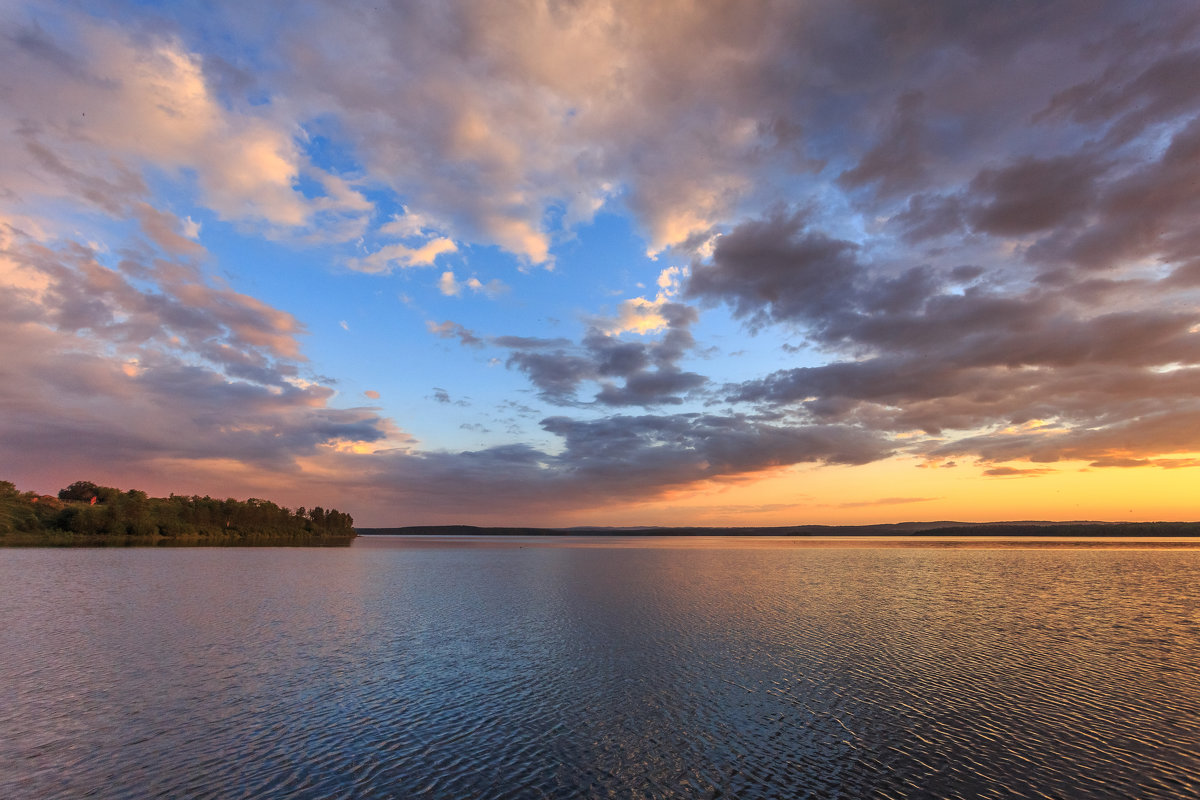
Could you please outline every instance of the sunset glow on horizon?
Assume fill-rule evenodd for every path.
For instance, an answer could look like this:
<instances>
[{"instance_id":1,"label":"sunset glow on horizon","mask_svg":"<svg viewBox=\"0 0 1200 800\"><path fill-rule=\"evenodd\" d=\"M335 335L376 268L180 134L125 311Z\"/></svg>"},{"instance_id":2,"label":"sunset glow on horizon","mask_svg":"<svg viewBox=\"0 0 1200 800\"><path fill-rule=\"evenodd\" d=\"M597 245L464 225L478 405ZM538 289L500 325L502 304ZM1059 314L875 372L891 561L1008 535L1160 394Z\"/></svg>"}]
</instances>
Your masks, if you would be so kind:
<instances>
[{"instance_id":1,"label":"sunset glow on horizon","mask_svg":"<svg viewBox=\"0 0 1200 800\"><path fill-rule=\"evenodd\" d=\"M17 2L0 15L0 480L49 494L78 479L158 494L208 494L342 508L361 525L791 525L935 520L1200 520L1200 67L1200 7L1190 2L690 2L453 2L432 4Z\"/></svg>"}]
</instances>

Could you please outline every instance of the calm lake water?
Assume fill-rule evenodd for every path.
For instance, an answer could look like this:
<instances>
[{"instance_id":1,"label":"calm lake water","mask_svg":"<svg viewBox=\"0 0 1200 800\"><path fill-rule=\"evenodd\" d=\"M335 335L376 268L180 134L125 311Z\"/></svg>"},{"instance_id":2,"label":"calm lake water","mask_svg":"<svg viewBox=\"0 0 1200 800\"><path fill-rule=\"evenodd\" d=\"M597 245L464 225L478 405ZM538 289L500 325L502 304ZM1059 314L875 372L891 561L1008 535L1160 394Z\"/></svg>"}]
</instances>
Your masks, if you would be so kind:
<instances>
[{"instance_id":1,"label":"calm lake water","mask_svg":"<svg viewBox=\"0 0 1200 800\"><path fill-rule=\"evenodd\" d=\"M1143 798L1200 796L1200 550L1010 547L896 547L885 541L795 545L781 540L556 539L486 540L377 538L343 549L0 550L0 798L250 797L543 798L639 797L824 798L976 797Z\"/></svg>"}]
</instances>

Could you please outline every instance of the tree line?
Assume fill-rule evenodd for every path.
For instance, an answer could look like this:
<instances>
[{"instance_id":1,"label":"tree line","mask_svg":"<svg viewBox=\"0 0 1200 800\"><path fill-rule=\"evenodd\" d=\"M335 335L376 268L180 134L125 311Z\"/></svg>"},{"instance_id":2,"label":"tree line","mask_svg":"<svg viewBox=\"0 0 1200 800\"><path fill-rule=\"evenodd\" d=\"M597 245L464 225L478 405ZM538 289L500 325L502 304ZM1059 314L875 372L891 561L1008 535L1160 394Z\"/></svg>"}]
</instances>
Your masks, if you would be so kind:
<instances>
[{"instance_id":1,"label":"tree line","mask_svg":"<svg viewBox=\"0 0 1200 800\"><path fill-rule=\"evenodd\" d=\"M19 491L13 483L0 480L0 545L94 545L191 544L195 545L348 544L355 535L351 514L321 507L290 509L256 497L244 501L172 494L167 497L151 497L142 490L123 490L78 480L58 492L56 496Z\"/></svg>"}]
</instances>

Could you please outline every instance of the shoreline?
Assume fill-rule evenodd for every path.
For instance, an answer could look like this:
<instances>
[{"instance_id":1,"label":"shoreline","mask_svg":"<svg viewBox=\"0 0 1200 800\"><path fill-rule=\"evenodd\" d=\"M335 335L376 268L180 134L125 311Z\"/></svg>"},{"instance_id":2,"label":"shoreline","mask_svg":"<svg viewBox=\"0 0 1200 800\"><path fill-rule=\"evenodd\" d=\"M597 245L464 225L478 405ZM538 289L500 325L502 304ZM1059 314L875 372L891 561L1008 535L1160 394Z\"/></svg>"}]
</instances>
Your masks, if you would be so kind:
<instances>
[{"instance_id":1,"label":"shoreline","mask_svg":"<svg viewBox=\"0 0 1200 800\"><path fill-rule=\"evenodd\" d=\"M356 527L355 532L360 536L582 537L750 537L795 539L884 537L983 538L1127 539L1146 538L1200 538L1200 522L1030 522L970 523L938 521L927 523L912 522L868 525L838 526L826 525L710 527L690 526L668 527L575 527L559 528L543 527L446 525L432 526Z\"/></svg>"}]
</instances>

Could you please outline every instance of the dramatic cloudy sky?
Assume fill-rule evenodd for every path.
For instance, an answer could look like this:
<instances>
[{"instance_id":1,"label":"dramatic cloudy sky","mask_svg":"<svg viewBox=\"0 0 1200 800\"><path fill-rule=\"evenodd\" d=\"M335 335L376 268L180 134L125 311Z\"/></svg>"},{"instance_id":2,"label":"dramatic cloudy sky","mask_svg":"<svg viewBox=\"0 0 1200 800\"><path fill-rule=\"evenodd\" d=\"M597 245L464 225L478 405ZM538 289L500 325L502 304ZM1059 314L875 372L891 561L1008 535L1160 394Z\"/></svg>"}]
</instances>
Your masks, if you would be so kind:
<instances>
[{"instance_id":1,"label":"dramatic cloudy sky","mask_svg":"<svg viewBox=\"0 0 1200 800\"><path fill-rule=\"evenodd\" d=\"M951 519L1200 518L1200 6L1190 0L678 2L150 2L11 2L0 10L0 479L47 493L80 478L116 486L342 507L363 524L769 524Z\"/></svg>"}]
</instances>

